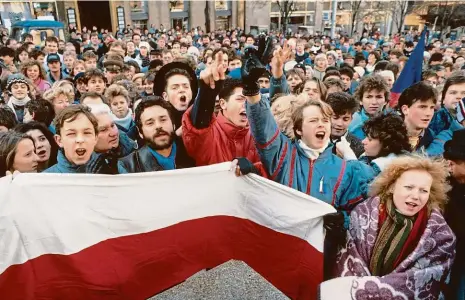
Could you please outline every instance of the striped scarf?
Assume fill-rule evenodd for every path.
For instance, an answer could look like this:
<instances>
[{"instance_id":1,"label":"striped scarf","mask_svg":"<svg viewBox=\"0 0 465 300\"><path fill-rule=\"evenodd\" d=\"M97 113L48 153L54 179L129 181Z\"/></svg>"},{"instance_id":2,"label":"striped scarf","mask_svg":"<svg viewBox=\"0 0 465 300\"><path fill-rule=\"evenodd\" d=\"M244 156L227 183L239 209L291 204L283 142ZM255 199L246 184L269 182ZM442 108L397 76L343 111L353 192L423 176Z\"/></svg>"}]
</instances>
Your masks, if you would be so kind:
<instances>
[{"instance_id":1,"label":"striped scarf","mask_svg":"<svg viewBox=\"0 0 465 300\"><path fill-rule=\"evenodd\" d=\"M374 247L370 263L370 271L373 276L383 276L393 271L400 255L412 229L414 224L415 217L408 217L403 215L396 210L392 200L388 200L385 205L380 205L380 216L383 212L382 211L385 207L387 216L385 221L383 222Z\"/></svg>"}]
</instances>

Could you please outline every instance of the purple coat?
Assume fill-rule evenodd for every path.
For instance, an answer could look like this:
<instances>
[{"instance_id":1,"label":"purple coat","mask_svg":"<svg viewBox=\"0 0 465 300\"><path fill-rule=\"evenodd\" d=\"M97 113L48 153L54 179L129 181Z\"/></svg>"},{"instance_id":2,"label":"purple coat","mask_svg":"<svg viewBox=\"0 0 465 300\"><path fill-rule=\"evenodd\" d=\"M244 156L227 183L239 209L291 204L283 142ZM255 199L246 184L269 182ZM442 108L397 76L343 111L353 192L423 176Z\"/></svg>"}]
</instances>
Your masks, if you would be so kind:
<instances>
[{"instance_id":1,"label":"purple coat","mask_svg":"<svg viewBox=\"0 0 465 300\"><path fill-rule=\"evenodd\" d=\"M411 254L397 266L393 272L382 277L371 276L369 268L370 260L379 230L378 218L379 212L379 197L373 197L358 205L351 213L347 244L345 249L341 249L338 254L336 276L343 277L324 282L321 286L321 299L356 299L393 299L398 300L421 299L444 299L443 288L447 282L455 254L455 236L438 210L434 209L427 222L426 228L421 237L419 243Z\"/></svg>"}]
</instances>

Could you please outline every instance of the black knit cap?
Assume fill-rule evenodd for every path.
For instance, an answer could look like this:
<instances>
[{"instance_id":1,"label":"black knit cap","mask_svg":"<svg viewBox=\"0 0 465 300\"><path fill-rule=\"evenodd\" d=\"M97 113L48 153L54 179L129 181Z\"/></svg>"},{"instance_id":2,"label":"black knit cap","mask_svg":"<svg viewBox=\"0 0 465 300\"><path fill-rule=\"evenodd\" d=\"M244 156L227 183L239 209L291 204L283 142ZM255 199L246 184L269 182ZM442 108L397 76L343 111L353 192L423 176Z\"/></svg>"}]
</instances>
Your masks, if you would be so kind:
<instances>
[{"instance_id":1,"label":"black knit cap","mask_svg":"<svg viewBox=\"0 0 465 300\"><path fill-rule=\"evenodd\" d=\"M445 159L456 161L465 161L465 129L461 129L456 131L455 131L451 140L447 141L444 145L444 153L443 155Z\"/></svg>"}]
</instances>

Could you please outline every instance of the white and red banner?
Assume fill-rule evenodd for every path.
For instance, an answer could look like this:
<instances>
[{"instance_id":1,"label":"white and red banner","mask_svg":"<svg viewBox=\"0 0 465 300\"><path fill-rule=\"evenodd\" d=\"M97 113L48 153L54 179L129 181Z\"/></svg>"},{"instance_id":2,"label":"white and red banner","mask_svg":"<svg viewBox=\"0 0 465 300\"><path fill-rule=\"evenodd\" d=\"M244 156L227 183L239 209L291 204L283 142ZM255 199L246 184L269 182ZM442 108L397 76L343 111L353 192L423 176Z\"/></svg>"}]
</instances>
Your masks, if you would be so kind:
<instances>
[{"instance_id":1,"label":"white and red banner","mask_svg":"<svg viewBox=\"0 0 465 300\"><path fill-rule=\"evenodd\" d=\"M323 244L324 236L322 215L335 211L332 207L318 200L276 183L254 175L237 177L229 171L230 163L173 171L112 176L76 174L22 174L0 178L0 299L125 299L146 299L181 282L202 269L214 267L231 259L241 260L245 262L292 299L316 299L318 286L323 278Z\"/></svg>"}]
</instances>

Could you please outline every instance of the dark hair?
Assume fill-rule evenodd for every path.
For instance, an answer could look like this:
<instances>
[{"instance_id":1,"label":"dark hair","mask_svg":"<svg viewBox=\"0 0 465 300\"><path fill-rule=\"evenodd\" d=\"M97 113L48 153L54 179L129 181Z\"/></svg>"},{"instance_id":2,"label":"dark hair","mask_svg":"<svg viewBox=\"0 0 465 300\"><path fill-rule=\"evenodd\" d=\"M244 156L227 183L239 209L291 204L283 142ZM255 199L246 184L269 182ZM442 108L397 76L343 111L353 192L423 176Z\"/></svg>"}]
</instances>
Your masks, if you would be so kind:
<instances>
[{"instance_id":1,"label":"dark hair","mask_svg":"<svg viewBox=\"0 0 465 300\"><path fill-rule=\"evenodd\" d=\"M61 129L65 122L72 122L81 114L85 115L88 120L92 123L94 130L96 136L98 133L98 122L95 116L91 113L91 109L84 105L79 104L77 105L71 105L65 108L60 112L58 114L55 118L53 122L56 130L56 134L61 136Z\"/></svg>"},{"instance_id":2,"label":"dark hair","mask_svg":"<svg viewBox=\"0 0 465 300\"><path fill-rule=\"evenodd\" d=\"M405 151L411 151L407 129L401 117L394 113L387 114L379 114L376 116L367 120L363 126L363 130L367 137L375 139L378 139L382 146L382 147L377 157L383 157L392 153L398 155Z\"/></svg>"},{"instance_id":3,"label":"dark hair","mask_svg":"<svg viewBox=\"0 0 465 300\"><path fill-rule=\"evenodd\" d=\"M429 84L422 81L412 85L403 91L399 98L397 106L397 110L401 113L402 117L404 117L401 107L406 104L409 108L415 103L419 101L424 102L431 100L435 105L437 101L437 94L436 89Z\"/></svg>"},{"instance_id":4,"label":"dark hair","mask_svg":"<svg viewBox=\"0 0 465 300\"><path fill-rule=\"evenodd\" d=\"M6 175L6 171L10 171L12 169L14 162L18 145L22 140L27 139L31 140L34 146L35 146L34 140L30 136L13 131L4 132L0 133L0 177L4 177Z\"/></svg>"},{"instance_id":5,"label":"dark hair","mask_svg":"<svg viewBox=\"0 0 465 300\"><path fill-rule=\"evenodd\" d=\"M355 55L354 62L354 66L358 66L359 62L362 61L368 62L367 61L367 60L362 53L358 53Z\"/></svg>"},{"instance_id":6,"label":"dark hair","mask_svg":"<svg viewBox=\"0 0 465 300\"><path fill-rule=\"evenodd\" d=\"M453 85L465 83L465 75L461 73L456 73L458 74L454 74L445 80L444 87L442 91L442 99L444 99L448 89Z\"/></svg>"},{"instance_id":7,"label":"dark hair","mask_svg":"<svg viewBox=\"0 0 465 300\"><path fill-rule=\"evenodd\" d=\"M166 73L165 78L165 84L164 89L165 91L168 83L168 79L173 76L176 75L182 75L187 77L190 83L193 79L191 76L186 70L178 68L173 68Z\"/></svg>"},{"instance_id":8,"label":"dark hair","mask_svg":"<svg viewBox=\"0 0 465 300\"><path fill-rule=\"evenodd\" d=\"M345 75L351 79L352 80L354 75L354 71L350 68L346 67L344 67L340 69L339 72L341 76L344 75Z\"/></svg>"},{"instance_id":9,"label":"dark hair","mask_svg":"<svg viewBox=\"0 0 465 300\"><path fill-rule=\"evenodd\" d=\"M354 98L355 97L357 101L362 102L363 96L365 92L368 92L374 90L382 92L384 92L386 103L389 99L389 89L384 79L384 78L379 75L375 74L371 75L363 78L362 79L354 94Z\"/></svg>"},{"instance_id":10,"label":"dark hair","mask_svg":"<svg viewBox=\"0 0 465 300\"><path fill-rule=\"evenodd\" d=\"M235 79L229 79L229 78L224 81L224 83L223 87L221 90L219 94L219 99L223 99L227 101L228 101L229 97L233 94L235 89L238 88L243 87L243 84L241 80Z\"/></svg>"},{"instance_id":11,"label":"dark hair","mask_svg":"<svg viewBox=\"0 0 465 300\"><path fill-rule=\"evenodd\" d=\"M428 64L432 64L430 63L436 61L441 61L442 63L443 58L443 54L441 53L436 52L432 54L430 59L428 63Z\"/></svg>"},{"instance_id":12,"label":"dark hair","mask_svg":"<svg viewBox=\"0 0 465 300\"><path fill-rule=\"evenodd\" d=\"M135 74L140 73L140 67L138 63L134 60L131 60L127 62L124 63L129 66L133 66L135 69L135 73L137 73Z\"/></svg>"},{"instance_id":13,"label":"dark hair","mask_svg":"<svg viewBox=\"0 0 465 300\"><path fill-rule=\"evenodd\" d=\"M335 92L328 95L325 102L329 104L333 110L334 114L337 116L341 116L347 113L352 114L359 110L359 102L356 101L354 97L347 93L343 92Z\"/></svg>"},{"instance_id":14,"label":"dark hair","mask_svg":"<svg viewBox=\"0 0 465 300\"><path fill-rule=\"evenodd\" d=\"M5 56L13 57L14 59L15 55L15 50L12 49L8 47L1 47L0 50L0 57L7 57Z\"/></svg>"},{"instance_id":15,"label":"dark hair","mask_svg":"<svg viewBox=\"0 0 465 300\"><path fill-rule=\"evenodd\" d=\"M389 55L394 55L398 58L400 58L402 55L403 57L403 55L402 51L401 51L397 49L392 49L391 51L390 49Z\"/></svg>"},{"instance_id":16,"label":"dark hair","mask_svg":"<svg viewBox=\"0 0 465 300\"><path fill-rule=\"evenodd\" d=\"M414 47L414 43L411 41L406 41L405 43L405 47L412 48L410 47Z\"/></svg>"},{"instance_id":17,"label":"dark hair","mask_svg":"<svg viewBox=\"0 0 465 300\"><path fill-rule=\"evenodd\" d=\"M385 70L389 70L393 72L394 76L394 78L397 78L397 76L399 73L400 69L399 64L392 62L390 62L386 65Z\"/></svg>"},{"instance_id":18,"label":"dark hair","mask_svg":"<svg viewBox=\"0 0 465 300\"><path fill-rule=\"evenodd\" d=\"M36 49L32 49L30 53L29 52L30 57L34 59L34 61L35 59L36 61L39 56L44 56L45 58L45 54L42 50Z\"/></svg>"},{"instance_id":19,"label":"dark hair","mask_svg":"<svg viewBox=\"0 0 465 300\"><path fill-rule=\"evenodd\" d=\"M428 78L433 77L433 76L438 77L436 71L435 71L431 69L428 69L422 72L422 80L424 80Z\"/></svg>"},{"instance_id":20,"label":"dark hair","mask_svg":"<svg viewBox=\"0 0 465 300\"><path fill-rule=\"evenodd\" d=\"M333 76L337 76L340 80L341 76L341 75L339 71L337 70L326 70L325 74L323 78L323 81L325 81L328 77Z\"/></svg>"},{"instance_id":21,"label":"dark hair","mask_svg":"<svg viewBox=\"0 0 465 300\"><path fill-rule=\"evenodd\" d=\"M59 40L54 36L48 36L45 41L45 45L48 45L46 44L52 42L57 44L57 45L59 44Z\"/></svg>"},{"instance_id":22,"label":"dark hair","mask_svg":"<svg viewBox=\"0 0 465 300\"><path fill-rule=\"evenodd\" d=\"M343 81L341 79L337 78L328 78L324 81L323 82L324 84L327 89L334 86L338 88L342 91L344 91L345 87L345 85ZM328 93L327 95L329 95Z\"/></svg>"},{"instance_id":23,"label":"dark hair","mask_svg":"<svg viewBox=\"0 0 465 300\"><path fill-rule=\"evenodd\" d=\"M374 51L373 51L369 53L368 56L370 55L374 55L375 57L376 62L378 62L380 58L380 54L378 52Z\"/></svg>"},{"instance_id":24,"label":"dark hair","mask_svg":"<svg viewBox=\"0 0 465 300\"><path fill-rule=\"evenodd\" d=\"M7 129L11 129L16 126L18 122L17 121L15 114L8 106L0 106L0 126L3 126L7 128Z\"/></svg>"},{"instance_id":25,"label":"dark hair","mask_svg":"<svg viewBox=\"0 0 465 300\"><path fill-rule=\"evenodd\" d=\"M172 106L166 101L161 97L157 96L151 96L146 99L141 101L137 107L135 111L135 122L139 132L141 133L142 129L141 116L146 109L150 107L157 106L159 106L167 110L168 114L170 118L174 125L174 120L172 114Z\"/></svg>"},{"instance_id":26,"label":"dark hair","mask_svg":"<svg viewBox=\"0 0 465 300\"><path fill-rule=\"evenodd\" d=\"M386 68L389 62L384 60L383 60L381 61L380 61L375 64L374 71L375 72L386 70Z\"/></svg>"},{"instance_id":27,"label":"dark hair","mask_svg":"<svg viewBox=\"0 0 465 300\"><path fill-rule=\"evenodd\" d=\"M42 123L46 126L49 127L55 116L53 106L54 105L50 102L40 98L36 99L34 99L27 102L25 106L30 115L34 115L33 120Z\"/></svg>"},{"instance_id":28,"label":"dark hair","mask_svg":"<svg viewBox=\"0 0 465 300\"><path fill-rule=\"evenodd\" d=\"M102 71L96 68L94 69L92 69L85 71L84 76L84 81L87 86L89 80L94 77L100 77L106 83L107 83L107 79Z\"/></svg>"},{"instance_id":29,"label":"dark hair","mask_svg":"<svg viewBox=\"0 0 465 300\"><path fill-rule=\"evenodd\" d=\"M34 121L32 121L27 123L19 124L14 128L14 131L21 133L28 134L26 133L32 130L40 130L44 135L50 144L51 146L51 150L50 157L48 162L48 166L51 166L57 163L57 155L59 148L54 138L54 137L53 133L49 131L47 127L42 123Z\"/></svg>"}]
</instances>

